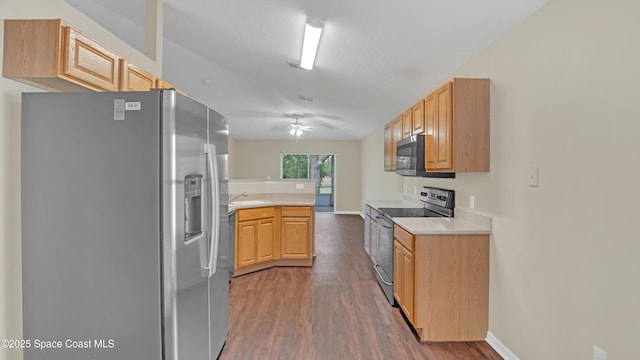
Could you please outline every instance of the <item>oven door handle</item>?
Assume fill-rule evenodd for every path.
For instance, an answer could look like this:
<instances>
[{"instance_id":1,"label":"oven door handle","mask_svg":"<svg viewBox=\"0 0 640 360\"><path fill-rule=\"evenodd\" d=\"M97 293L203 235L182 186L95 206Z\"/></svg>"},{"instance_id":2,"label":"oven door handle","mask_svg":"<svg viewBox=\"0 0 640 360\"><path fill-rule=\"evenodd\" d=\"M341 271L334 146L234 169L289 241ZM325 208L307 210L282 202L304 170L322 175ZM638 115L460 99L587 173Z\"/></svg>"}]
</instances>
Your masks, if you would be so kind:
<instances>
[{"instance_id":1,"label":"oven door handle","mask_svg":"<svg viewBox=\"0 0 640 360\"><path fill-rule=\"evenodd\" d=\"M385 278L382 274L382 273L377 269L382 267L378 264L377 264L373 266L380 279L384 284L389 286L393 286L393 283L391 282L387 282Z\"/></svg>"},{"instance_id":2,"label":"oven door handle","mask_svg":"<svg viewBox=\"0 0 640 360\"><path fill-rule=\"evenodd\" d=\"M377 216L378 222L378 224L386 228L391 229L393 228L393 222L388 221L385 217L381 216L379 216L378 218Z\"/></svg>"}]
</instances>

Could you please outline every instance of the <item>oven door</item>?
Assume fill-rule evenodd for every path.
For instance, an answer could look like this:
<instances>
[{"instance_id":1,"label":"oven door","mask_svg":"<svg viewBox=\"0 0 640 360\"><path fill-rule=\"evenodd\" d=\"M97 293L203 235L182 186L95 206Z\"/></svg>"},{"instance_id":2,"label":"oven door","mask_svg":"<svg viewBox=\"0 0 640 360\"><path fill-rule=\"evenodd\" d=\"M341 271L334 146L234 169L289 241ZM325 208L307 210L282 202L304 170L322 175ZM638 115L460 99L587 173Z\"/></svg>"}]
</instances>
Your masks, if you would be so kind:
<instances>
[{"instance_id":1,"label":"oven door","mask_svg":"<svg viewBox=\"0 0 640 360\"><path fill-rule=\"evenodd\" d=\"M374 265L377 275L377 279L384 293L393 306L395 302L393 295L393 243L394 239L393 228L393 222L383 217L378 217L378 224L379 238L377 244L377 257L378 263Z\"/></svg>"}]
</instances>

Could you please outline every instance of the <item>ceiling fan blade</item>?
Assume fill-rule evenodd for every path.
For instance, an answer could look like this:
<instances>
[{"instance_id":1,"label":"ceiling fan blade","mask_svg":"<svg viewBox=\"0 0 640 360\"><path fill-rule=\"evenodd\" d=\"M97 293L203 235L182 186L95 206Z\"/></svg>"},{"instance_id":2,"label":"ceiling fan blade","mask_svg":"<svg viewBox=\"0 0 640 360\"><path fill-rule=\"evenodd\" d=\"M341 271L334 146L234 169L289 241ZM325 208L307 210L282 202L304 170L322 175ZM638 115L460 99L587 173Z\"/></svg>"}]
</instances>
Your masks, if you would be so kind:
<instances>
[{"instance_id":1,"label":"ceiling fan blade","mask_svg":"<svg viewBox=\"0 0 640 360\"><path fill-rule=\"evenodd\" d=\"M338 116L309 113L292 113L288 114L283 114L284 117L292 119L315 119L322 118L332 120L342 121L345 119L343 118Z\"/></svg>"}]
</instances>

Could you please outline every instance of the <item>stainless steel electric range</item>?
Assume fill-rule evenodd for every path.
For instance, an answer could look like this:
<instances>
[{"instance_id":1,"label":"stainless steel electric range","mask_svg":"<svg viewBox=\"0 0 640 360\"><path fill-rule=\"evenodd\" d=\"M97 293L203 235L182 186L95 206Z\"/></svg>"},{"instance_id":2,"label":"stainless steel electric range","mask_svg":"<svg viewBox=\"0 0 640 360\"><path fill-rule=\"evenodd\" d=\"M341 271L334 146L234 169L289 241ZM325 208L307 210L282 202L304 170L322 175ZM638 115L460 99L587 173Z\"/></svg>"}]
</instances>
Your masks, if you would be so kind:
<instances>
[{"instance_id":1,"label":"stainless steel electric range","mask_svg":"<svg viewBox=\"0 0 640 360\"><path fill-rule=\"evenodd\" d=\"M374 265L377 275L377 279L382 289L392 305L396 305L393 295L393 261L394 257L393 250L394 233L393 226L393 219L400 217L453 217L455 204L455 191L444 189L425 186L422 189L420 199L424 207L412 208L377 208L384 215L377 219L379 236L378 241L377 264Z\"/></svg>"}]
</instances>

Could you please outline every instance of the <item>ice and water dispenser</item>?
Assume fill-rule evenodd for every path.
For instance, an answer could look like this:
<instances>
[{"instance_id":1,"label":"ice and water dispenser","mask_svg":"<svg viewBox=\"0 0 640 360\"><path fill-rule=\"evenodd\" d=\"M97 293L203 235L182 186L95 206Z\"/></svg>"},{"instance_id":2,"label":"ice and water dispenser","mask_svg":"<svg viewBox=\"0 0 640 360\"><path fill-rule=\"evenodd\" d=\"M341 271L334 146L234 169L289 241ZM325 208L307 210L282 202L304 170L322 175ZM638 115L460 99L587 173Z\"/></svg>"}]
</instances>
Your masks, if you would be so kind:
<instances>
[{"instance_id":1,"label":"ice and water dispenser","mask_svg":"<svg viewBox=\"0 0 640 360\"><path fill-rule=\"evenodd\" d=\"M203 176L199 174L190 174L185 177L184 184L184 198L185 222L184 226L185 232L185 243L193 242L204 235L202 221L203 217L202 210L202 180Z\"/></svg>"}]
</instances>

